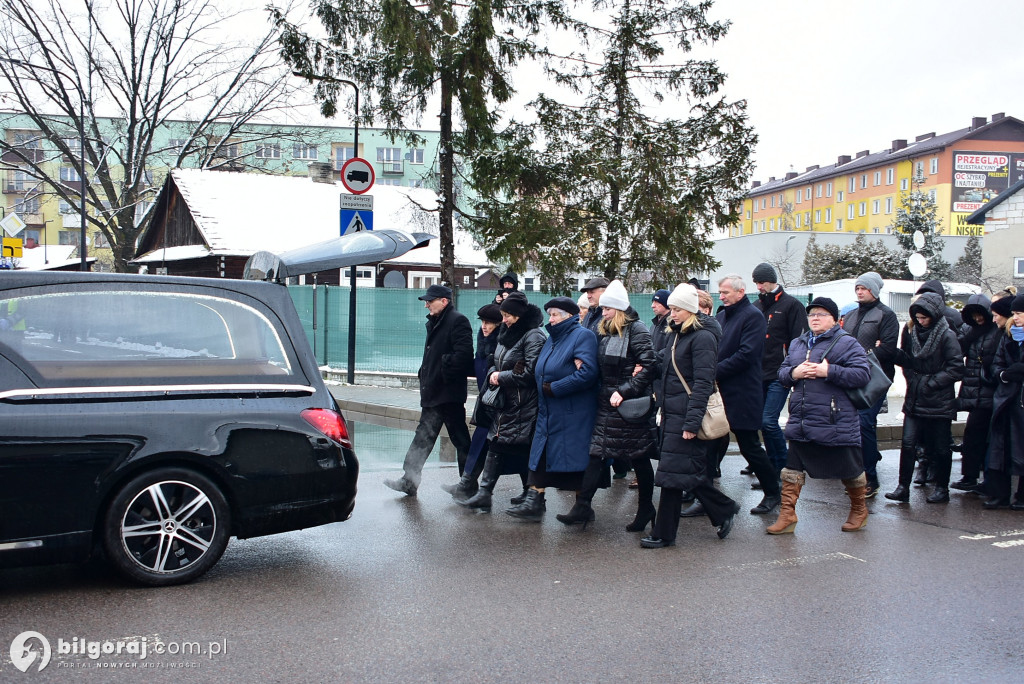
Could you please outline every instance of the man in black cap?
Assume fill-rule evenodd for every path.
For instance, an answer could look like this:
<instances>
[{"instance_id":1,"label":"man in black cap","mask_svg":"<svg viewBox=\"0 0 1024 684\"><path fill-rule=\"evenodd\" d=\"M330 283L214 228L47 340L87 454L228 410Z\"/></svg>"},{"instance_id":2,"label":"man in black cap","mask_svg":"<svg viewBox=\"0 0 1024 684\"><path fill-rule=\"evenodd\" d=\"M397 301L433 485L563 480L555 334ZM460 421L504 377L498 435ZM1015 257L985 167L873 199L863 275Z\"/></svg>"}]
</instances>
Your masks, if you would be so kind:
<instances>
[{"instance_id":1,"label":"man in black cap","mask_svg":"<svg viewBox=\"0 0 1024 684\"><path fill-rule=\"evenodd\" d=\"M602 310L599 304L601 294L605 291L609 284L609 280L604 277L591 278L579 291L586 294L590 305L586 318L583 321L583 326L591 330L596 334L598 325L602 318Z\"/></svg>"},{"instance_id":2,"label":"man in black cap","mask_svg":"<svg viewBox=\"0 0 1024 684\"><path fill-rule=\"evenodd\" d=\"M660 353L667 344L669 337L666 331L669 311L668 304L669 290L665 289L659 289L654 294L652 298L651 308L655 315L650 328L653 347L656 353Z\"/></svg>"},{"instance_id":3,"label":"man in black cap","mask_svg":"<svg viewBox=\"0 0 1024 684\"><path fill-rule=\"evenodd\" d=\"M780 473L785 466L787 457L786 440L778 421L789 394L789 388L782 385L778 380L778 371L788 353L790 342L808 330L806 311L802 304L779 285L776 271L770 264L762 263L753 268L752 277L760 296L756 305L762 311L767 323L767 327L762 362L762 372L764 403L761 429L765 449L772 464Z\"/></svg>"},{"instance_id":4,"label":"man in black cap","mask_svg":"<svg viewBox=\"0 0 1024 684\"><path fill-rule=\"evenodd\" d=\"M444 424L456 451L461 477L470 445L470 438L466 422L467 377L473 374L473 333L468 319L451 305L452 291L444 285L431 285L425 294L420 296L429 312L426 325L427 332L422 363L418 373L420 389L421 416L413 440L405 457L403 478L383 481L387 487L414 497L421 480L423 467Z\"/></svg>"}]
</instances>

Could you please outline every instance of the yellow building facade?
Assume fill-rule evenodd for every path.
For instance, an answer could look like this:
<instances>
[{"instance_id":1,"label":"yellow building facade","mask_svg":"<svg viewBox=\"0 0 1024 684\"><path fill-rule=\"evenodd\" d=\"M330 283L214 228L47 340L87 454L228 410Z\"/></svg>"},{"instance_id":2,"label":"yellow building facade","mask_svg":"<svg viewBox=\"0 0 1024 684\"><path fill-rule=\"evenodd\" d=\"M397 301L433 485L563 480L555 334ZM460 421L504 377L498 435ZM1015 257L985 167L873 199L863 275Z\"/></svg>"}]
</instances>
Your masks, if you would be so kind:
<instances>
[{"instance_id":1,"label":"yellow building facade","mask_svg":"<svg viewBox=\"0 0 1024 684\"><path fill-rule=\"evenodd\" d=\"M991 122L983 117L974 117L970 127L940 135L930 133L919 136L912 144L902 139L893 140L889 149L873 153L867 150L855 154L839 156L835 165L809 167L802 173L791 171L781 178L772 177L765 184L755 180L743 203L741 221L730 229L729 237L780 231L804 231L879 234L890 234L902 196L912 190L914 176L923 176L922 191L931 193L937 204L940 234L957 236L982 235L981 227L967 224L966 217L1024 176L1024 122L1000 113L993 116Z\"/></svg>"}]
</instances>

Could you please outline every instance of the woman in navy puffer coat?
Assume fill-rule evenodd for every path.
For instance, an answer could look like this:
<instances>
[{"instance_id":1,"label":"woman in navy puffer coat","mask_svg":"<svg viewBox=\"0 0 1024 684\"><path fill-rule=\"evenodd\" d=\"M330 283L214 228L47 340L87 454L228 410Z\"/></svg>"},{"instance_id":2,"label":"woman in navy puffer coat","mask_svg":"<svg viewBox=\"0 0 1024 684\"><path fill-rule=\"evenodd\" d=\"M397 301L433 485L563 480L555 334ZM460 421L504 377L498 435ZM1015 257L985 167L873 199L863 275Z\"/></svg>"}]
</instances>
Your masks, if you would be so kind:
<instances>
[{"instance_id":1,"label":"woman in navy puffer coat","mask_svg":"<svg viewBox=\"0 0 1024 684\"><path fill-rule=\"evenodd\" d=\"M797 522L795 506L807 474L813 478L842 479L851 501L850 513L841 530L852 531L862 529L868 520L865 499L866 479L861 451L859 415L845 391L865 386L870 378L870 369L865 351L855 337L844 332L837 323L839 317L838 306L829 298L816 298L807 308L810 330L790 343L789 352L778 373L779 383L792 390L785 433L789 446L786 466L782 471L782 501L779 518L767 531L770 535L792 532Z\"/></svg>"}]
</instances>

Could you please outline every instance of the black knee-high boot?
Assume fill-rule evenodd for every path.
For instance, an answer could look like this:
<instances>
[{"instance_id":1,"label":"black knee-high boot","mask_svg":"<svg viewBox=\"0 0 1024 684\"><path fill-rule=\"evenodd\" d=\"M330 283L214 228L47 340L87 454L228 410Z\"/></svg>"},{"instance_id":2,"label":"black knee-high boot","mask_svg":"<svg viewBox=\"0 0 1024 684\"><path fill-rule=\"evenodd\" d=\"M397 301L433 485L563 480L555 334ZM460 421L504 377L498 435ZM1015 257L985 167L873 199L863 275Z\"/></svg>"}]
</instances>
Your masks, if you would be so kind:
<instances>
[{"instance_id":1,"label":"black knee-high boot","mask_svg":"<svg viewBox=\"0 0 1024 684\"><path fill-rule=\"evenodd\" d=\"M654 476L653 468L648 458L634 460L633 465L637 476L638 486L638 506L636 515L632 523L626 526L626 530L632 532L644 531L649 523L653 523L657 511L653 504Z\"/></svg>"}]
</instances>

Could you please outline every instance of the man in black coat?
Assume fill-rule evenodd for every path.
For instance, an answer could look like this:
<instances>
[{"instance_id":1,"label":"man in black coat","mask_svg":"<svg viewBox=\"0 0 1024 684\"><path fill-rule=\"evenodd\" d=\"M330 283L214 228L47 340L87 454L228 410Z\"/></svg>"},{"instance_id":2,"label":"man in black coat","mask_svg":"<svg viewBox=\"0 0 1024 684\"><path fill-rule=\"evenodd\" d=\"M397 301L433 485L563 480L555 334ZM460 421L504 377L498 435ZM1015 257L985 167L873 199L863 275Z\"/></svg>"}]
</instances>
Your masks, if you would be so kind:
<instances>
[{"instance_id":1,"label":"man in black coat","mask_svg":"<svg viewBox=\"0 0 1024 684\"><path fill-rule=\"evenodd\" d=\"M894 364L900 329L900 324L896 315L890 308L878 300L884 281L877 272L867 272L858 277L855 283L855 292L859 307L845 315L843 322L844 330L855 337L867 351L872 352L891 380L895 376ZM877 472L877 464L882 458L877 446L877 417L885 400L884 395L870 408L859 410L862 448L865 474L868 480L865 497L870 499L876 495L879 487Z\"/></svg>"},{"instance_id":2,"label":"man in black coat","mask_svg":"<svg viewBox=\"0 0 1024 684\"><path fill-rule=\"evenodd\" d=\"M600 297L609 284L609 280L603 276L599 276L591 279L579 290L586 295L590 304L587 315L582 322L583 326L589 329L596 334L598 325L602 318L602 309L599 305Z\"/></svg>"},{"instance_id":3,"label":"man in black coat","mask_svg":"<svg viewBox=\"0 0 1024 684\"><path fill-rule=\"evenodd\" d=\"M719 346L716 376L731 429L742 454L760 483L764 493L762 501L750 511L754 514L768 514L781 503L779 477L762 446L758 434L762 424L764 398L763 391L762 361L766 331L766 321L760 310L747 299L744 280L738 275L729 275L719 281L719 296L724 308L715 316L722 326L723 336Z\"/></svg>"},{"instance_id":4,"label":"man in black coat","mask_svg":"<svg viewBox=\"0 0 1024 684\"><path fill-rule=\"evenodd\" d=\"M452 291L444 285L431 285L419 299L424 301L429 312L426 325L427 331L423 359L419 372L421 415L413 440L405 457L403 478L383 481L387 487L415 497L422 475L422 469L444 424L455 448L461 477L471 442L466 422L467 377L473 374L473 333L468 319L451 305Z\"/></svg>"},{"instance_id":5,"label":"man in black coat","mask_svg":"<svg viewBox=\"0 0 1024 684\"><path fill-rule=\"evenodd\" d=\"M778 370L787 356L790 342L808 330L807 317L804 306L794 297L786 293L778 281L775 269L770 264L762 263L753 269L752 279L759 292L759 299L756 305L764 315L767 327L762 362L762 379L764 403L761 430L767 455L773 466L780 472L786 466L787 452L786 440L779 422L780 416L789 394L789 389L778 382Z\"/></svg>"},{"instance_id":6,"label":"man in black coat","mask_svg":"<svg viewBox=\"0 0 1024 684\"><path fill-rule=\"evenodd\" d=\"M669 315L668 300L670 293L668 289L660 289L655 292L652 298L651 308L655 315L651 324L650 329L654 351L658 354L667 346L669 338L667 327L670 322L668 317Z\"/></svg>"}]
</instances>

